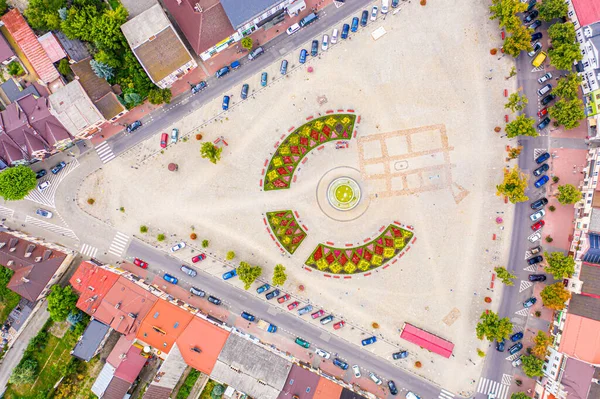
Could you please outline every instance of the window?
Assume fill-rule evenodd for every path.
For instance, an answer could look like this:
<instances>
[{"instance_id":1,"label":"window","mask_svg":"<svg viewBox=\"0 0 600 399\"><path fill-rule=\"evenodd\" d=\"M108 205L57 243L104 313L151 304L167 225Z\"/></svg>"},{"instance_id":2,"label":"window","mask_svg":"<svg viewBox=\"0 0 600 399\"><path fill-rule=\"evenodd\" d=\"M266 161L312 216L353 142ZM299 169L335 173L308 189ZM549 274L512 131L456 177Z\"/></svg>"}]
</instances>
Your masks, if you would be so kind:
<instances>
[{"instance_id":1,"label":"window","mask_svg":"<svg viewBox=\"0 0 600 399\"><path fill-rule=\"evenodd\" d=\"M294 379L290 379L289 385L293 385L294 381Z\"/></svg>"},{"instance_id":2,"label":"window","mask_svg":"<svg viewBox=\"0 0 600 399\"><path fill-rule=\"evenodd\" d=\"M311 388L309 387L306 388L306 393L309 393L311 390Z\"/></svg>"},{"instance_id":3,"label":"window","mask_svg":"<svg viewBox=\"0 0 600 399\"><path fill-rule=\"evenodd\" d=\"M153 318L157 319L159 315L159 312L156 312L153 317Z\"/></svg>"},{"instance_id":4,"label":"window","mask_svg":"<svg viewBox=\"0 0 600 399\"><path fill-rule=\"evenodd\" d=\"M179 323L179 322L176 322L174 325L175 330L177 327L178 329Z\"/></svg>"}]
</instances>

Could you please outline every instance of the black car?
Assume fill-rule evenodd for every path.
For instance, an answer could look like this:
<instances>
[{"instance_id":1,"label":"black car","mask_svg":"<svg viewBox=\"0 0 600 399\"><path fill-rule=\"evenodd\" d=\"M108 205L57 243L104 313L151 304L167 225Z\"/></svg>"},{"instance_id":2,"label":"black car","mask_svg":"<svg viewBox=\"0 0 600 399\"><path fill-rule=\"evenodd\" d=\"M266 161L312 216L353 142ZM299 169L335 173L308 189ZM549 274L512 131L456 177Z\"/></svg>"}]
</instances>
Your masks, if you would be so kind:
<instances>
[{"instance_id":1,"label":"black car","mask_svg":"<svg viewBox=\"0 0 600 399\"><path fill-rule=\"evenodd\" d=\"M543 105L547 105L548 104L556 98L556 95L554 94L549 94L549 95L545 97L541 100L541 104Z\"/></svg>"},{"instance_id":2,"label":"black car","mask_svg":"<svg viewBox=\"0 0 600 399\"><path fill-rule=\"evenodd\" d=\"M142 126L142 122L138 120L137 120L132 123L133 124L128 125L126 129L128 133L130 133Z\"/></svg>"},{"instance_id":3,"label":"black car","mask_svg":"<svg viewBox=\"0 0 600 399\"><path fill-rule=\"evenodd\" d=\"M543 164L543 165L533 171L533 175L537 177L540 176L549 170L549 165L546 163Z\"/></svg>"},{"instance_id":4,"label":"black car","mask_svg":"<svg viewBox=\"0 0 600 399\"><path fill-rule=\"evenodd\" d=\"M505 348L505 340L503 339L502 341L496 342L496 350L500 352L504 352Z\"/></svg>"},{"instance_id":5,"label":"black car","mask_svg":"<svg viewBox=\"0 0 600 399\"><path fill-rule=\"evenodd\" d=\"M204 81L202 81L192 87L192 94L195 94L201 91L207 87L207 83Z\"/></svg>"},{"instance_id":6,"label":"black car","mask_svg":"<svg viewBox=\"0 0 600 399\"><path fill-rule=\"evenodd\" d=\"M369 15L369 12L366 10L365 9L362 13L360 22L361 26L365 27L367 24L368 19Z\"/></svg>"},{"instance_id":7,"label":"black car","mask_svg":"<svg viewBox=\"0 0 600 399\"><path fill-rule=\"evenodd\" d=\"M528 7L526 11L527 12L531 11L537 4L537 0L530 0L528 6Z\"/></svg>"},{"instance_id":8,"label":"black car","mask_svg":"<svg viewBox=\"0 0 600 399\"><path fill-rule=\"evenodd\" d=\"M542 208L546 205L548 204L548 200L544 197L543 197L531 203L530 206L533 210L537 210Z\"/></svg>"},{"instance_id":9,"label":"black car","mask_svg":"<svg viewBox=\"0 0 600 399\"><path fill-rule=\"evenodd\" d=\"M396 386L394 382L395 381L389 380L388 382L388 386L391 394L395 396L396 395L398 394L398 391Z\"/></svg>"},{"instance_id":10,"label":"black car","mask_svg":"<svg viewBox=\"0 0 600 399\"><path fill-rule=\"evenodd\" d=\"M37 172L36 173L36 179L39 179L45 176L46 176L47 172L45 169L43 169Z\"/></svg>"},{"instance_id":11,"label":"black car","mask_svg":"<svg viewBox=\"0 0 600 399\"><path fill-rule=\"evenodd\" d=\"M543 257L540 255L533 257L527 260L527 262L529 265L533 265L539 263L543 261Z\"/></svg>"},{"instance_id":12,"label":"black car","mask_svg":"<svg viewBox=\"0 0 600 399\"><path fill-rule=\"evenodd\" d=\"M534 282L541 282L545 281L547 277L545 275L541 274L530 274L528 277L529 281Z\"/></svg>"},{"instance_id":13,"label":"black car","mask_svg":"<svg viewBox=\"0 0 600 399\"><path fill-rule=\"evenodd\" d=\"M517 353L518 352L523 348L523 344L520 342L514 345L509 349L509 353L512 355Z\"/></svg>"},{"instance_id":14,"label":"black car","mask_svg":"<svg viewBox=\"0 0 600 399\"><path fill-rule=\"evenodd\" d=\"M318 48L319 44L318 40L314 40L312 41L311 52L311 56L315 57L316 56L318 55Z\"/></svg>"},{"instance_id":15,"label":"black car","mask_svg":"<svg viewBox=\"0 0 600 399\"><path fill-rule=\"evenodd\" d=\"M408 352L406 351L400 351L402 352L397 352L392 354L393 359L396 360L405 358L408 356Z\"/></svg>"},{"instance_id":16,"label":"black car","mask_svg":"<svg viewBox=\"0 0 600 399\"><path fill-rule=\"evenodd\" d=\"M541 130L547 127L550 123L550 119L549 117L545 117L537 126L537 129L540 130Z\"/></svg>"},{"instance_id":17,"label":"black car","mask_svg":"<svg viewBox=\"0 0 600 399\"><path fill-rule=\"evenodd\" d=\"M543 34L541 32L537 32L531 35L531 42L533 42L539 40L543 37Z\"/></svg>"},{"instance_id":18,"label":"black car","mask_svg":"<svg viewBox=\"0 0 600 399\"><path fill-rule=\"evenodd\" d=\"M535 20L529 27L529 28L534 30L534 31L538 29L541 25L542 24L540 20Z\"/></svg>"},{"instance_id":19,"label":"black car","mask_svg":"<svg viewBox=\"0 0 600 399\"><path fill-rule=\"evenodd\" d=\"M249 85L248 84L244 84L242 87L241 92L241 97L242 99L246 99L248 94L249 89Z\"/></svg>"},{"instance_id":20,"label":"black car","mask_svg":"<svg viewBox=\"0 0 600 399\"><path fill-rule=\"evenodd\" d=\"M274 290L266 294L266 299L269 300L275 297L279 296L280 292L279 288Z\"/></svg>"},{"instance_id":21,"label":"black car","mask_svg":"<svg viewBox=\"0 0 600 399\"><path fill-rule=\"evenodd\" d=\"M535 20L535 19L539 14L538 10L534 10L528 14L524 19L524 22L527 23L531 22L531 21Z\"/></svg>"},{"instance_id":22,"label":"black car","mask_svg":"<svg viewBox=\"0 0 600 399\"><path fill-rule=\"evenodd\" d=\"M216 305L220 305L221 304L221 300L211 295L207 298L209 302L210 302Z\"/></svg>"}]
</instances>

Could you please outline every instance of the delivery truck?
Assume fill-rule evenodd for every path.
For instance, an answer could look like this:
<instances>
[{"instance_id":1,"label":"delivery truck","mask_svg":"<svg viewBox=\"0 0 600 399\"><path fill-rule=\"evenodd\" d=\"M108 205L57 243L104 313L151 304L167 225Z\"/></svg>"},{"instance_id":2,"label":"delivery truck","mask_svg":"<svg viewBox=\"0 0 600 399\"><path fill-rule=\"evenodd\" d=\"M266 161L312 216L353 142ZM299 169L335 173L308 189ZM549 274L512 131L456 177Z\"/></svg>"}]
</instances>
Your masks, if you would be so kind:
<instances>
[{"instance_id":1,"label":"delivery truck","mask_svg":"<svg viewBox=\"0 0 600 399\"><path fill-rule=\"evenodd\" d=\"M277 326L274 325L267 322L263 320L259 320L257 324L258 328L259 328L270 333L275 333L277 330Z\"/></svg>"}]
</instances>

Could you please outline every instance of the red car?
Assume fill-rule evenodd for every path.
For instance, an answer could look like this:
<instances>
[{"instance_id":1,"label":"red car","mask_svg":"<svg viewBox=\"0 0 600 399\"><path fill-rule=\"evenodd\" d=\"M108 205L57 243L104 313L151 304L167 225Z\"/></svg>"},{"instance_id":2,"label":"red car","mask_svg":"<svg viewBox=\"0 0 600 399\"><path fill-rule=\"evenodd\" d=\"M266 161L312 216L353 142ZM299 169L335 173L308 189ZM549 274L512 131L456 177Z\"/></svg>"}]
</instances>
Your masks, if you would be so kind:
<instances>
[{"instance_id":1,"label":"red car","mask_svg":"<svg viewBox=\"0 0 600 399\"><path fill-rule=\"evenodd\" d=\"M548 110L546 106L545 108L541 109L537 114L540 119L545 117L548 114Z\"/></svg>"},{"instance_id":2,"label":"red car","mask_svg":"<svg viewBox=\"0 0 600 399\"><path fill-rule=\"evenodd\" d=\"M166 148L167 146L168 138L168 134L166 133L162 133L160 143L161 148Z\"/></svg>"},{"instance_id":3,"label":"red car","mask_svg":"<svg viewBox=\"0 0 600 399\"><path fill-rule=\"evenodd\" d=\"M195 256L192 258L192 262L195 263L196 263L205 259L206 259L206 255L205 254L202 254Z\"/></svg>"},{"instance_id":4,"label":"red car","mask_svg":"<svg viewBox=\"0 0 600 399\"><path fill-rule=\"evenodd\" d=\"M531 229L534 231L536 231L542 228L545 224L544 220L541 220L531 226Z\"/></svg>"},{"instance_id":5,"label":"red car","mask_svg":"<svg viewBox=\"0 0 600 399\"><path fill-rule=\"evenodd\" d=\"M345 322L343 321L339 321L339 322L334 324L333 327L333 328L337 330L341 328L345 325Z\"/></svg>"},{"instance_id":6,"label":"red car","mask_svg":"<svg viewBox=\"0 0 600 399\"><path fill-rule=\"evenodd\" d=\"M278 303L280 303L280 304L285 302L289 300L290 299L290 295L288 294L286 294L282 296L277 299Z\"/></svg>"},{"instance_id":7,"label":"red car","mask_svg":"<svg viewBox=\"0 0 600 399\"><path fill-rule=\"evenodd\" d=\"M138 258L136 258L135 257L134 262L135 265L141 267L139 268L147 269L148 265L148 263Z\"/></svg>"},{"instance_id":8,"label":"red car","mask_svg":"<svg viewBox=\"0 0 600 399\"><path fill-rule=\"evenodd\" d=\"M324 310L319 310L319 311L312 313L311 316L314 320L315 319L322 316L325 313Z\"/></svg>"},{"instance_id":9,"label":"red car","mask_svg":"<svg viewBox=\"0 0 600 399\"><path fill-rule=\"evenodd\" d=\"M287 305L288 309L288 310L292 310L298 307L299 303L298 301L295 301Z\"/></svg>"}]
</instances>

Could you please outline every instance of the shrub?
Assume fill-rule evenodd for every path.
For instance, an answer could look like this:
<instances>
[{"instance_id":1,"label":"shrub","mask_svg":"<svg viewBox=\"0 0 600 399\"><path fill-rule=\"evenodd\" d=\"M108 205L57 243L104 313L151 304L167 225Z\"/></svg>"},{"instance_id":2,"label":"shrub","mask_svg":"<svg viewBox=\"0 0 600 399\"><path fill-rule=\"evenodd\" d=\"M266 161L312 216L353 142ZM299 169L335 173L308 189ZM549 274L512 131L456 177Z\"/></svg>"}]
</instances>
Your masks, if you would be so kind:
<instances>
[{"instance_id":1,"label":"shrub","mask_svg":"<svg viewBox=\"0 0 600 399\"><path fill-rule=\"evenodd\" d=\"M485 357L485 352L481 350L478 348L477 347L477 352L478 356L482 358Z\"/></svg>"},{"instance_id":2,"label":"shrub","mask_svg":"<svg viewBox=\"0 0 600 399\"><path fill-rule=\"evenodd\" d=\"M209 245L209 241L205 239L205 240L202 241L202 246L203 248L207 248Z\"/></svg>"},{"instance_id":3,"label":"shrub","mask_svg":"<svg viewBox=\"0 0 600 399\"><path fill-rule=\"evenodd\" d=\"M372 324L372 328L375 329L379 329L380 326L379 325L377 322L373 322Z\"/></svg>"},{"instance_id":4,"label":"shrub","mask_svg":"<svg viewBox=\"0 0 600 399\"><path fill-rule=\"evenodd\" d=\"M554 212L556 209L556 207L552 205L548 207L549 211Z\"/></svg>"},{"instance_id":5,"label":"shrub","mask_svg":"<svg viewBox=\"0 0 600 399\"><path fill-rule=\"evenodd\" d=\"M7 69L10 75L14 76L18 76L23 75L25 71L23 69L19 62L15 61L13 61L8 65Z\"/></svg>"},{"instance_id":6,"label":"shrub","mask_svg":"<svg viewBox=\"0 0 600 399\"><path fill-rule=\"evenodd\" d=\"M546 236L545 240L549 243L553 241L553 238L550 236Z\"/></svg>"},{"instance_id":7,"label":"shrub","mask_svg":"<svg viewBox=\"0 0 600 399\"><path fill-rule=\"evenodd\" d=\"M420 5L425 6L426 4L426 0L421 0L420 3Z\"/></svg>"},{"instance_id":8,"label":"shrub","mask_svg":"<svg viewBox=\"0 0 600 399\"><path fill-rule=\"evenodd\" d=\"M552 180L554 183L558 183L559 179L559 178L558 176L554 176L553 175Z\"/></svg>"},{"instance_id":9,"label":"shrub","mask_svg":"<svg viewBox=\"0 0 600 399\"><path fill-rule=\"evenodd\" d=\"M63 58L59 63L57 70L58 68L58 70L61 74L66 76L70 74L71 72L70 66L68 61L66 60L68 59Z\"/></svg>"},{"instance_id":10,"label":"shrub","mask_svg":"<svg viewBox=\"0 0 600 399\"><path fill-rule=\"evenodd\" d=\"M233 251L228 251L226 257L227 260L231 260L235 258L235 252Z\"/></svg>"},{"instance_id":11,"label":"shrub","mask_svg":"<svg viewBox=\"0 0 600 399\"><path fill-rule=\"evenodd\" d=\"M420 361L416 361L414 364L415 368L420 368L422 367L422 363Z\"/></svg>"},{"instance_id":12,"label":"shrub","mask_svg":"<svg viewBox=\"0 0 600 399\"><path fill-rule=\"evenodd\" d=\"M197 141L202 140L202 136L203 138L202 134L196 134L195 137Z\"/></svg>"},{"instance_id":13,"label":"shrub","mask_svg":"<svg viewBox=\"0 0 600 399\"><path fill-rule=\"evenodd\" d=\"M146 233L148 231L148 227L144 225L140 226L140 232L142 233Z\"/></svg>"},{"instance_id":14,"label":"shrub","mask_svg":"<svg viewBox=\"0 0 600 399\"><path fill-rule=\"evenodd\" d=\"M490 54L492 55L496 55L497 54L497 50L498 49L494 48L490 50Z\"/></svg>"},{"instance_id":15,"label":"shrub","mask_svg":"<svg viewBox=\"0 0 600 399\"><path fill-rule=\"evenodd\" d=\"M163 234L158 234L157 236L157 240L160 242L164 241L165 239L165 235Z\"/></svg>"},{"instance_id":16,"label":"shrub","mask_svg":"<svg viewBox=\"0 0 600 399\"><path fill-rule=\"evenodd\" d=\"M93 205L95 202L96 201L92 198L88 198L87 202L89 205Z\"/></svg>"},{"instance_id":17,"label":"shrub","mask_svg":"<svg viewBox=\"0 0 600 399\"><path fill-rule=\"evenodd\" d=\"M191 233L190 235L190 239L194 240L197 239L197 234L195 233Z\"/></svg>"},{"instance_id":18,"label":"shrub","mask_svg":"<svg viewBox=\"0 0 600 399\"><path fill-rule=\"evenodd\" d=\"M494 128L494 131L498 133L499 132L501 131L501 127L497 126Z\"/></svg>"},{"instance_id":19,"label":"shrub","mask_svg":"<svg viewBox=\"0 0 600 399\"><path fill-rule=\"evenodd\" d=\"M123 213L125 212L125 208L123 207L121 207L119 208L120 212L124 212Z\"/></svg>"}]
</instances>

